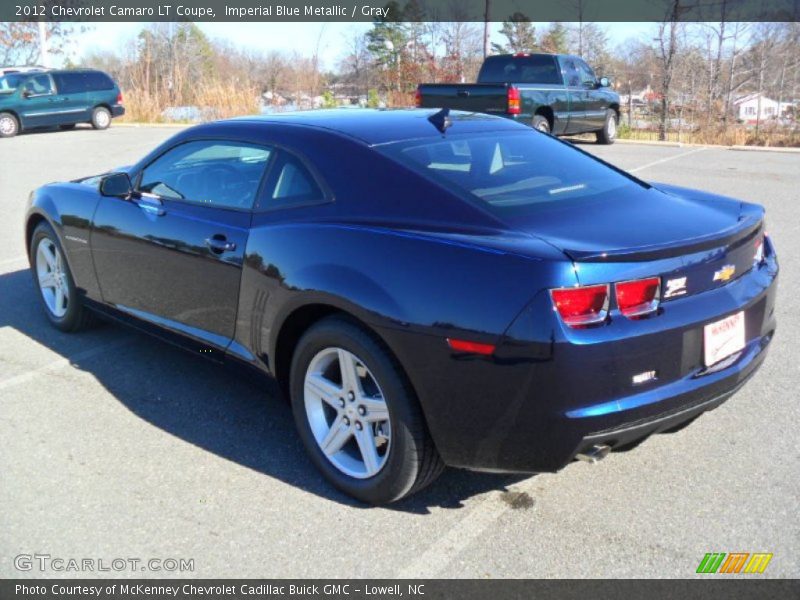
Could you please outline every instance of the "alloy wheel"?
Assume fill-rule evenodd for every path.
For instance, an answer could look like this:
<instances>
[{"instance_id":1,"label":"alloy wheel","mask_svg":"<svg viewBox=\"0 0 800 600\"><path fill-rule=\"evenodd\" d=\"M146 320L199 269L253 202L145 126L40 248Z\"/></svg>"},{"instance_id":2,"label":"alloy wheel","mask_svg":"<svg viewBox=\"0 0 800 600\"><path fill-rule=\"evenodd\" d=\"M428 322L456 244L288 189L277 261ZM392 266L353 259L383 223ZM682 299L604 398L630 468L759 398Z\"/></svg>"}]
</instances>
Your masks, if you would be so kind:
<instances>
[{"instance_id":1,"label":"alloy wheel","mask_svg":"<svg viewBox=\"0 0 800 600\"><path fill-rule=\"evenodd\" d=\"M304 403L307 419L318 446L330 463L343 473L354 478L363 479L375 476L386 464L391 444L391 422L387 404L377 381L363 361L349 351L339 348L326 348L315 355L307 369L304 382Z\"/></svg>"},{"instance_id":2,"label":"alloy wheel","mask_svg":"<svg viewBox=\"0 0 800 600\"><path fill-rule=\"evenodd\" d=\"M70 295L68 280L63 258L54 241L48 238L43 238L38 246L36 256L36 269L39 286L46 305L51 314L58 318L63 317L66 313L69 305Z\"/></svg>"}]
</instances>

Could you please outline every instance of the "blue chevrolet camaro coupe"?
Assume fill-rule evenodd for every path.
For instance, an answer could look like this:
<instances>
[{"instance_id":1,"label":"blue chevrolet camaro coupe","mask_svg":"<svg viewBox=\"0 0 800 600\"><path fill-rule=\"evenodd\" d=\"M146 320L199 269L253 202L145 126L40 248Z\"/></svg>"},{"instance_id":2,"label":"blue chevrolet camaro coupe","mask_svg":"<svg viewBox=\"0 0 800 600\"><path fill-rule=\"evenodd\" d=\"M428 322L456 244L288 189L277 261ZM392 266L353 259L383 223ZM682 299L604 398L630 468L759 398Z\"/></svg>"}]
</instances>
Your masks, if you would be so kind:
<instances>
[{"instance_id":1,"label":"blue chevrolet camaro coupe","mask_svg":"<svg viewBox=\"0 0 800 600\"><path fill-rule=\"evenodd\" d=\"M646 183L551 136L499 117L431 110L354 111L341 110L233 119L183 130L132 166L102 175L43 186L31 194L25 230L32 271L47 318L60 330L75 331L89 325L97 314L123 321L217 361L241 365L275 378L290 401L300 436L312 461L334 486L370 504L393 502L430 484L446 465L486 471L536 472L557 470L576 459L597 460L613 450L630 447L653 433L676 430L735 393L762 363L775 329L777 261L760 206L689 189Z\"/></svg>"}]
</instances>

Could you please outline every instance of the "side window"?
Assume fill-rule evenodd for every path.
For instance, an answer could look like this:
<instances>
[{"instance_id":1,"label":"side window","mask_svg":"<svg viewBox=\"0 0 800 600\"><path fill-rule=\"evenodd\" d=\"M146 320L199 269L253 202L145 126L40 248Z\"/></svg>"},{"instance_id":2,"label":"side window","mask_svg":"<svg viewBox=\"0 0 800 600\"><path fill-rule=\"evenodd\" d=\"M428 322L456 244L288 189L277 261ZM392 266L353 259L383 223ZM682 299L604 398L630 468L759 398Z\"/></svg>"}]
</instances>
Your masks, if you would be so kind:
<instances>
[{"instance_id":1,"label":"side window","mask_svg":"<svg viewBox=\"0 0 800 600\"><path fill-rule=\"evenodd\" d=\"M325 196L314 177L299 159L283 151L279 156L271 172L266 188L267 192L263 208L267 209L313 203L324 201Z\"/></svg>"},{"instance_id":2,"label":"side window","mask_svg":"<svg viewBox=\"0 0 800 600\"><path fill-rule=\"evenodd\" d=\"M155 195L167 199L178 200L215 207L245 209L252 208L264 173L272 152L269 148L231 141L204 140L185 143L175 147L163 154L143 170L138 186L138 191Z\"/></svg>"},{"instance_id":3,"label":"side window","mask_svg":"<svg viewBox=\"0 0 800 600\"><path fill-rule=\"evenodd\" d=\"M572 59L566 59L563 63L563 68L567 87L579 87L581 84L579 71L574 60Z\"/></svg>"},{"instance_id":4,"label":"side window","mask_svg":"<svg viewBox=\"0 0 800 600\"><path fill-rule=\"evenodd\" d=\"M75 73L56 73L54 77L59 94L73 94L83 92L83 86L79 75Z\"/></svg>"},{"instance_id":5,"label":"side window","mask_svg":"<svg viewBox=\"0 0 800 600\"><path fill-rule=\"evenodd\" d=\"M577 61L577 65L580 71L581 83L583 85L590 84L594 85L596 82L596 76L594 72L585 62L581 61Z\"/></svg>"},{"instance_id":6,"label":"side window","mask_svg":"<svg viewBox=\"0 0 800 600\"><path fill-rule=\"evenodd\" d=\"M105 74L101 72L88 72L83 75L86 91L94 91L109 90L113 89L114 85L111 79Z\"/></svg>"},{"instance_id":7,"label":"side window","mask_svg":"<svg viewBox=\"0 0 800 600\"><path fill-rule=\"evenodd\" d=\"M53 94L53 89L52 82L49 75L43 74L29 78L26 83L25 88L31 93L37 95Z\"/></svg>"}]
</instances>

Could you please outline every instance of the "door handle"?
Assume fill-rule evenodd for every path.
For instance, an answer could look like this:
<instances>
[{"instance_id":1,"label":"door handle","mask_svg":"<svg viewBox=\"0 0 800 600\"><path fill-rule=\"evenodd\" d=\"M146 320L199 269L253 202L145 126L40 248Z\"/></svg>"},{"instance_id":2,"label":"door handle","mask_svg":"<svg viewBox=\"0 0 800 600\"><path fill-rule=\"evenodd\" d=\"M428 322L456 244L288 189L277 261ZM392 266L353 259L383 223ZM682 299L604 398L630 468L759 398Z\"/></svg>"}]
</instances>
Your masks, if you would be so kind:
<instances>
[{"instance_id":1,"label":"door handle","mask_svg":"<svg viewBox=\"0 0 800 600\"><path fill-rule=\"evenodd\" d=\"M211 251L217 254L220 254L224 252L234 251L236 248L236 243L227 241L224 235L216 234L215 235L205 240L205 244L209 247Z\"/></svg>"}]
</instances>

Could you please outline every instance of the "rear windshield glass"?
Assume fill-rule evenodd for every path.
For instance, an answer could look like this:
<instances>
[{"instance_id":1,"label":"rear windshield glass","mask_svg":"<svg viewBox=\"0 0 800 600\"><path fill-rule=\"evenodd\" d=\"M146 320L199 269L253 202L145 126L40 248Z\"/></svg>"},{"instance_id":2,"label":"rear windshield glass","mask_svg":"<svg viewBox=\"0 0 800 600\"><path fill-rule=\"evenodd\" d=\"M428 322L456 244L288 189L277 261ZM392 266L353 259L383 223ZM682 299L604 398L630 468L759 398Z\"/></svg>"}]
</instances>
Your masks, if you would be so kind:
<instances>
[{"instance_id":1,"label":"rear windshield glass","mask_svg":"<svg viewBox=\"0 0 800 600\"><path fill-rule=\"evenodd\" d=\"M483 64L478 77L478 83L523 83L562 84L562 79L555 57L550 55L539 55L519 56L501 55L488 57Z\"/></svg>"},{"instance_id":2,"label":"rear windshield glass","mask_svg":"<svg viewBox=\"0 0 800 600\"><path fill-rule=\"evenodd\" d=\"M383 146L382 151L415 170L431 177L447 187L455 187L468 193L491 211L503 216L527 215L557 202L568 202L577 205L587 199L629 186L640 185L633 180L571 147L548 136L534 131L521 131L475 135L453 136L449 139L416 140Z\"/></svg>"}]
</instances>

